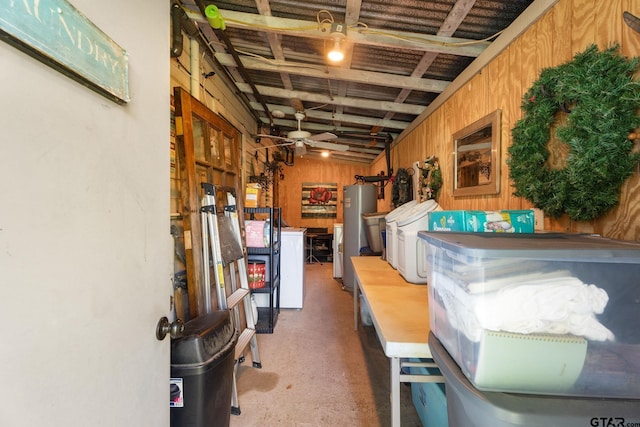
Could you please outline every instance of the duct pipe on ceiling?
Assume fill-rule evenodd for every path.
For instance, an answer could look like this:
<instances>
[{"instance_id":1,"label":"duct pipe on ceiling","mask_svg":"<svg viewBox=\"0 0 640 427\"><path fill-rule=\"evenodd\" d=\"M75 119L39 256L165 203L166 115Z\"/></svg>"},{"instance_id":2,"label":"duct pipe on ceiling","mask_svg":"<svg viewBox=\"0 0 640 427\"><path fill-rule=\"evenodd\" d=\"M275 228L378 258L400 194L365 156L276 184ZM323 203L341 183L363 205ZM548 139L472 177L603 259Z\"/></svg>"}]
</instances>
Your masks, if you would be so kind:
<instances>
[{"instance_id":1,"label":"duct pipe on ceiling","mask_svg":"<svg viewBox=\"0 0 640 427\"><path fill-rule=\"evenodd\" d=\"M199 33L195 23L188 18L185 12L179 4L173 2L171 12L172 44L170 52L172 58L179 57L183 51L183 43L182 30L184 29L190 37L194 37Z\"/></svg>"},{"instance_id":2,"label":"duct pipe on ceiling","mask_svg":"<svg viewBox=\"0 0 640 427\"><path fill-rule=\"evenodd\" d=\"M181 28L181 14L184 12L180 6L173 3L171 11L172 36L171 57L178 57L182 54L183 48Z\"/></svg>"}]
</instances>

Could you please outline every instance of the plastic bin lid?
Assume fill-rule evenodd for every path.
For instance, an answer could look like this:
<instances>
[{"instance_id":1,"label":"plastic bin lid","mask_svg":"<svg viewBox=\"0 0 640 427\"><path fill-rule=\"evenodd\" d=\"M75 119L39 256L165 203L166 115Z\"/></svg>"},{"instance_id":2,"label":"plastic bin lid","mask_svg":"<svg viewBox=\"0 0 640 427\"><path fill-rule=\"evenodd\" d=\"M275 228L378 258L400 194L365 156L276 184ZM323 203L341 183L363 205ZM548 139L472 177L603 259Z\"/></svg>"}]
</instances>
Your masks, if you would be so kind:
<instances>
[{"instance_id":1,"label":"plastic bin lid","mask_svg":"<svg viewBox=\"0 0 640 427\"><path fill-rule=\"evenodd\" d=\"M584 261L618 263L640 263L640 243L610 239L588 234L552 233L482 233L460 232L434 232L420 231L417 236L435 246L469 258L521 258L556 261Z\"/></svg>"},{"instance_id":2,"label":"plastic bin lid","mask_svg":"<svg viewBox=\"0 0 640 427\"><path fill-rule=\"evenodd\" d=\"M429 212L436 210L439 206L435 200L427 200L427 201L420 203L415 206L403 216L397 220L397 226L400 227L405 226L427 216Z\"/></svg>"},{"instance_id":3,"label":"plastic bin lid","mask_svg":"<svg viewBox=\"0 0 640 427\"><path fill-rule=\"evenodd\" d=\"M387 223L395 221L407 211L413 207L418 204L417 200L412 200L396 208L386 215L385 219Z\"/></svg>"},{"instance_id":4,"label":"plastic bin lid","mask_svg":"<svg viewBox=\"0 0 640 427\"><path fill-rule=\"evenodd\" d=\"M185 323L183 336L172 340L171 347L171 364L200 364L205 362L210 359L222 350L228 345L230 341L236 339L234 330L228 310L217 310L210 313L200 316Z\"/></svg>"},{"instance_id":5,"label":"plastic bin lid","mask_svg":"<svg viewBox=\"0 0 640 427\"><path fill-rule=\"evenodd\" d=\"M377 218L382 219L386 217L386 215L390 212L386 211L388 212L381 212L365 213L361 214L362 219L366 220L375 219Z\"/></svg>"}]
</instances>

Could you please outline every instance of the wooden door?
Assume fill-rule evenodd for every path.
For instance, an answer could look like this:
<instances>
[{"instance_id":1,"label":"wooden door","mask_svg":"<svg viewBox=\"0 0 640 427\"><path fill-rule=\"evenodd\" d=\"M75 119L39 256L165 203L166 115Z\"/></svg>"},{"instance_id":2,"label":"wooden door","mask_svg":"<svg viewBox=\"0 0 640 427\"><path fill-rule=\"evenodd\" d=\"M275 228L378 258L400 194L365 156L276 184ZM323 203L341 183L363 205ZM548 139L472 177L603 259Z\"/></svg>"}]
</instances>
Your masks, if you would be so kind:
<instances>
[{"instance_id":1,"label":"wooden door","mask_svg":"<svg viewBox=\"0 0 640 427\"><path fill-rule=\"evenodd\" d=\"M241 164L239 146L240 132L229 123L209 109L179 86L174 91L174 98L176 122L176 147L180 181L181 206L180 211L183 222L189 305L188 317L193 318L204 313L203 289L204 285L203 272L204 267L200 207L203 194L201 184L206 182L217 186L234 188L237 196L241 198L243 193L239 187L240 168ZM217 301L212 301L211 307L217 306ZM215 296L215 292L210 293Z\"/></svg>"}]
</instances>

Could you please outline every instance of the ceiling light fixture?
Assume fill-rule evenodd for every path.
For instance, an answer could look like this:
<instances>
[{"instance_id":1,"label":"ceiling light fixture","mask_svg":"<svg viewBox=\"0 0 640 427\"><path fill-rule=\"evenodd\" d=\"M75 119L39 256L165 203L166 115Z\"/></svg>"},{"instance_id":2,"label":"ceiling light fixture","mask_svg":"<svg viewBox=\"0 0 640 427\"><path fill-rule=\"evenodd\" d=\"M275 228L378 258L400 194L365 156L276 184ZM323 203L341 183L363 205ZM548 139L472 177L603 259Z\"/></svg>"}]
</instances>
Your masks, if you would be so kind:
<instances>
[{"instance_id":1,"label":"ceiling light fixture","mask_svg":"<svg viewBox=\"0 0 640 427\"><path fill-rule=\"evenodd\" d=\"M276 118L283 118L285 117L285 113L281 110L277 109L274 109L272 112L272 116Z\"/></svg>"},{"instance_id":2,"label":"ceiling light fixture","mask_svg":"<svg viewBox=\"0 0 640 427\"><path fill-rule=\"evenodd\" d=\"M333 48L329 51L327 56L330 61L335 62L341 62L344 58L344 53L341 47L341 40L345 39L347 30L346 25L337 23L332 23L330 36L334 43Z\"/></svg>"}]
</instances>

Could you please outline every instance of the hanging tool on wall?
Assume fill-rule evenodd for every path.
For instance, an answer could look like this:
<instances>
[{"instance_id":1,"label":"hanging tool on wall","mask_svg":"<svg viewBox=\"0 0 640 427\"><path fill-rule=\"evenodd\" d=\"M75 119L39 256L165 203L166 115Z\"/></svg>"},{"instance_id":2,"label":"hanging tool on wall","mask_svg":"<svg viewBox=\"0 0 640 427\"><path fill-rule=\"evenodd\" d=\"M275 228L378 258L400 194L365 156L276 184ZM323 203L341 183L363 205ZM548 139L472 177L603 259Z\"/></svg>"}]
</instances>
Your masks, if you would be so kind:
<instances>
[{"instance_id":1,"label":"hanging tool on wall","mask_svg":"<svg viewBox=\"0 0 640 427\"><path fill-rule=\"evenodd\" d=\"M389 134L385 142L385 153L387 169L386 175L383 170L377 175L373 176L369 176L355 175L356 183L378 183L379 187L379 192L378 199L384 199L384 188L388 182L393 182L394 178L393 173L393 168L391 168L390 147L392 140L391 136Z\"/></svg>"}]
</instances>

